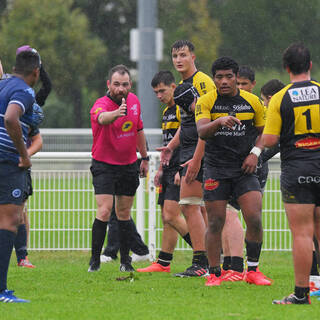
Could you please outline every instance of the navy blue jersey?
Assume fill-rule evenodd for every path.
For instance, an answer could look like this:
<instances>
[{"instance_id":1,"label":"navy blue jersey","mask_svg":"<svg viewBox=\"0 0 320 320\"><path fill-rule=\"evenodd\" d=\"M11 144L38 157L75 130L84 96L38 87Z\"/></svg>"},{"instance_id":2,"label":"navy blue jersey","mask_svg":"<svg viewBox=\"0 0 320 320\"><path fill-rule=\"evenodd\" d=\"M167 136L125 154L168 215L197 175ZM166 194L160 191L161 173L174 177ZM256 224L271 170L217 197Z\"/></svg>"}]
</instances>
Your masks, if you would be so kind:
<instances>
[{"instance_id":1,"label":"navy blue jersey","mask_svg":"<svg viewBox=\"0 0 320 320\"><path fill-rule=\"evenodd\" d=\"M26 143L29 132L30 127L26 120L32 115L33 109L33 105L35 101L35 94L33 89L29 86L21 79L17 77L13 76L11 78L4 80L0 81L0 160L8 160L17 163L19 162L19 154L6 130L4 123L4 116L7 110L8 104L16 104L20 106L24 114L20 117L20 124L21 124L24 142Z\"/></svg>"}]
</instances>

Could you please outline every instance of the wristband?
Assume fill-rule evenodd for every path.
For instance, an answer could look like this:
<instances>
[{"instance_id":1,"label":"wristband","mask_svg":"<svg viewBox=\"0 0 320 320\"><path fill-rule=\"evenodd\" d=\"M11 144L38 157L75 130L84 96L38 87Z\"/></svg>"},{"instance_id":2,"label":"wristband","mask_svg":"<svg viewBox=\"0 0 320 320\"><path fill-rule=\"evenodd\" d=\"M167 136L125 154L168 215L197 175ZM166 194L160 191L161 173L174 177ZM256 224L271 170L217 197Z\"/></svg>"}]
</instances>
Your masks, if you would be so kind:
<instances>
[{"instance_id":1,"label":"wristband","mask_svg":"<svg viewBox=\"0 0 320 320\"><path fill-rule=\"evenodd\" d=\"M262 151L259 147L254 146L251 150L250 153L251 155L251 153L254 154L259 158L260 155Z\"/></svg>"},{"instance_id":2,"label":"wristband","mask_svg":"<svg viewBox=\"0 0 320 320\"><path fill-rule=\"evenodd\" d=\"M144 157L142 157L141 160L149 161L150 159L150 157L148 156Z\"/></svg>"}]
</instances>

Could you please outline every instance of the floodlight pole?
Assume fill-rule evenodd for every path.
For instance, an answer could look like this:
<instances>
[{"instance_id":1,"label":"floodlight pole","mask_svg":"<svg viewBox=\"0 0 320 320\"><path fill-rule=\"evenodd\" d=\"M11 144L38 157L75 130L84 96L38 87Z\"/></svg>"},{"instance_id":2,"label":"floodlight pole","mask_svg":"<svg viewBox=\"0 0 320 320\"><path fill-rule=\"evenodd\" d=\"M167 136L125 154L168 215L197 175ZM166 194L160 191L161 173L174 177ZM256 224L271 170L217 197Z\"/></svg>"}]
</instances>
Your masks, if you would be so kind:
<instances>
[{"instance_id":1,"label":"floodlight pole","mask_svg":"<svg viewBox=\"0 0 320 320\"><path fill-rule=\"evenodd\" d=\"M158 102L153 92L151 85L151 81L154 75L158 70L158 63L156 60L156 43L155 39L156 35L156 29L158 21L157 13L158 11L157 0L138 0L138 15L139 45L138 51L139 53L139 58L137 63L138 69L138 82L137 93L141 103L143 119L145 128L158 128L160 123L159 118Z\"/></svg>"}]
</instances>

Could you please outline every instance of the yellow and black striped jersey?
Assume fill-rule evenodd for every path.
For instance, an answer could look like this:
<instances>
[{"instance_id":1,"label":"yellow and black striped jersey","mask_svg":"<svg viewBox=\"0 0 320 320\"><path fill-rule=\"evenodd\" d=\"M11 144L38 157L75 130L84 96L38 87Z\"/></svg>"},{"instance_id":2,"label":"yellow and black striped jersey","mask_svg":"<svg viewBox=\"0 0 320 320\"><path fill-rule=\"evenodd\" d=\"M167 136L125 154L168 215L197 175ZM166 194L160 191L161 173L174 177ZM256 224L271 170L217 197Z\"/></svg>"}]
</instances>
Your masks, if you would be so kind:
<instances>
[{"instance_id":1,"label":"yellow and black striped jersey","mask_svg":"<svg viewBox=\"0 0 320 320\"><path fill-rule=\"evenodd\" d=\"M171 107L166 107L163 112L162 119L163 146L167 146L168 144L172 139L180 126L181 122L180 110L178 106L176 105L175 105ZM180 163L179 156L180 152L180 148L176 148L174 151L172 156L170 162L168 169L171 168L176 168Z\"/></svg>"},{"instance_id":2,"label":"yellow and black striped jersey","mask_svg":"<svg viewBox=\"0 0 320 320\"><path fill-rule=\"evenodd\" d=\"M198 135L195 120L194 114L190 114L185 112L182 108L180 108L181 116L181 127L180 136L181 154L180 156L182 164L192 158L197 145L198 139ZM212 79L207 75L201 71L197 71L193 76L180 82L187 82L191 83L196 89L200 97L209 92L215 89L215 85Z\"/></svg>"},{"instance_id":3,"label":"yellow and black striped jersey","mask_svg":"<svg viewBox=\"0 0 320 320\"><path fill-rule=\"evenodd\" d=\"M308 80L290 84L274 95L269 104L266 123L264 130L264 134L270 134L280 136L281 161L292 160L320 160L320 83Z\"/></svg>"},{"instance_id":4,"label":"yellow and black striped jersey","mask_svg":"<svg viewBox=\"0 0 320 320\"><path fill-rule=\"evenodd\" d=\"M236 125L231 129L224 127L220 128L215 134L206 141L205 158L205 163L211 166L218 167L225 167L239 169L255 143L258 133L257 127L263 127L265 122L264 117L264 107L259 98L253 94L243 90L239 90L237 94L233 97L228 97L219 95L216 89L199 98L197 102L195 111L196 121L203 119L208 119L212 121L225 116L232 115L239 119L242 123Z\"/></svg>"}]
</instances>

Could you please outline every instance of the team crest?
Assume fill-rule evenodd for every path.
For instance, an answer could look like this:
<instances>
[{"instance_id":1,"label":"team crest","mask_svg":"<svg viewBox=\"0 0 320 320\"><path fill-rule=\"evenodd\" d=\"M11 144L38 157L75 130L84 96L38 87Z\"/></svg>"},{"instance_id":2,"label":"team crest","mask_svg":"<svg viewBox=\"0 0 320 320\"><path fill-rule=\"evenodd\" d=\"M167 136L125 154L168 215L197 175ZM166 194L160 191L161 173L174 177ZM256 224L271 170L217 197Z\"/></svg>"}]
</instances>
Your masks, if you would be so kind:
<instances>
[{"instance_id":1,"label":"team crest","mask_svg":"<svg viewBox=\"0 0 320 320\"><path fill-rule=\"evenodd\" d=\"M210 191L215 190L219 185L219 181L212 179L206 179L204 185L204 189Z\"/></svg>"},{"instance_id":2,"label":"team crest","mask_svg":"<svg viewBox=\"0 0 320 320\"><path fill-rule=\"evenodd\" d=\"M130 131L133 125L134 124L130 121L126 121L122 126L122 130L123 132L127 132Z\"/></svg>"}]
</instances>

